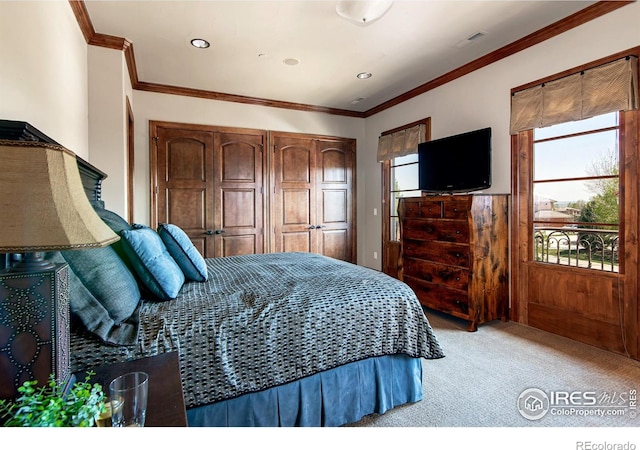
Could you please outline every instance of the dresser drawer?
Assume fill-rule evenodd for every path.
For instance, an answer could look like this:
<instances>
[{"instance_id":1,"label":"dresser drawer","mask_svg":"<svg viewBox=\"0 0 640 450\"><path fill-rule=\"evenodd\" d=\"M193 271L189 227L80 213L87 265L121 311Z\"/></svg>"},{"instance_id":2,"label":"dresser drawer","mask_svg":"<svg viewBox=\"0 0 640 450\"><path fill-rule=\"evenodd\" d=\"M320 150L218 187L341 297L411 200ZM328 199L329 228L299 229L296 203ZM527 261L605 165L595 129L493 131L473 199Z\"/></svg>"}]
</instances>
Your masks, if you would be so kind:
<instances>
[{"instance_id":1,"label":"dresser drawer","mask_svg":"<svg viewBox=\"0 0 640 450\"><path fill-rule=\"evenodd\" d=\"M421 304L430 308L459 317L469 319L469 310L468 295L467 291L447 288L436 284L423 281L408 276L404 278L404 282L412 288Z\"/></svg>"},{"instance_id":2,"label":"dresser drawer","mask_svg":"<svg viewBox=\"0 0 640 450\"><path fill-rule=\"evenodd\" d=\"M442 217L450 219L467 219L468 213L470 207L469 202L466 198L462 198L458 199L456 197L452 197L443 202L442 207Z\"/></svg>"},{"instance_id":3,"label":"dresser drawer","mask_svg":"<svg viewBox=\"0 0 640 450\"><path fill-rule=\"evenodd\" d=\"M469 228L467 220L454 220L414 219L407 219L402 222L402 234L403 238L430 241L436 240L439 241L465 243L469 243Z\"/></svg>"},{"instance_id":4,"label":"dresser drawer","mask_svg":"<svg viewBox=\"0 0 640 450\"><path fill-rule=\"evenodd\" d=\"M426 241L403 238L403 256L421 259L433 262L469 268L470 267L469 246L464 244L434 241Z\"/></svg>"},{"instance_id":5,"label":"dresser drawer","mask_svg":"<svg viewBox=\"0 0 640 450\"><path fill-rule=\"evenodd\" d=\"M403 260L403 275L415 278L451 288L468 291L469 272L468 269L434 263L408 257Z\"/></svg>"},{"instance_id":6,"label":"dresser drawer","mask_svg":"<svg viewBox=\"0 0 640 450\"><path fill-rule=\"evenodd\" d=\"M442 201L434 200L423 200L421 203L421 217L426 218L441 218L443 209L442 206Z\"/></svg>"},{"instance_id":7,"label":"dresser drawer","mask_svg":"<svg viewBox=\"0 0 640 450\"><path fill-rule=\"evenodd\" d=\"M408 201L404 198L398 209L399 215L404 217L419 218L420 216L420 209L421 203L418 201Z\"/></svg>"}]
</instances>

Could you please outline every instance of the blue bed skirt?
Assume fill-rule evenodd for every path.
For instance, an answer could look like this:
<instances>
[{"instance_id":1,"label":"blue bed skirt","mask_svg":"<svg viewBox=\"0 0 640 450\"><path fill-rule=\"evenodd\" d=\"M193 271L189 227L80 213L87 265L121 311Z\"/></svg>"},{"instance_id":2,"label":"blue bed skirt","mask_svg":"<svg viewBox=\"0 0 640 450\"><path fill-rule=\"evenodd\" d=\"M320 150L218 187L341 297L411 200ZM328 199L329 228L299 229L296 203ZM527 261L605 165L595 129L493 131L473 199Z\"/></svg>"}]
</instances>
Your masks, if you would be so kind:
<instances>
[{"instance_id":1,"label":"blue bed skirt","mask_svg":"<svg viewBox=\"0 0 640 450\"><path fill-rule=\"evenodd\" d=\"M319 427L334 427L356 422L368 414L385 412L399 405L416 402L422 400L422 360L404 355L393 355L371 358L351 363L280 386L216 403L187 410L188 426L233 427L287 427L296 426Z\"/></svg>"}]
</instances>

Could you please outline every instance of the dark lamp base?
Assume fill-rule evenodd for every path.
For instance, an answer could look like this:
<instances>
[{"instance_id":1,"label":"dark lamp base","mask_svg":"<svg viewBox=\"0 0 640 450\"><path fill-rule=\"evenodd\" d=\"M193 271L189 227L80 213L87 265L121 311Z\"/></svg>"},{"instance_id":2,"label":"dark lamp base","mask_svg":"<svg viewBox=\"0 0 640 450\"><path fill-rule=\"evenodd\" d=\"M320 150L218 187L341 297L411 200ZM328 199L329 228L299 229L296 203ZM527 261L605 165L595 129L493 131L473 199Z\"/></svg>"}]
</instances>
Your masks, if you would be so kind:
<instances>
[{"instance_id":1,"label":"dark lamp base","mask_svg":"<svg viewBox=\"0 0 640 450\"><path fill-rule=\"evenodd\" d=\"M17 388L26 381L37 380L40 385L45 385L52 373L60 383L66 383L70 376L69 339L69 268L66 264L52 264L52 269L42 270L16 271L14 267L0 272L0 399L15 399L18 395Z\"/></svg>"}]
</instances>

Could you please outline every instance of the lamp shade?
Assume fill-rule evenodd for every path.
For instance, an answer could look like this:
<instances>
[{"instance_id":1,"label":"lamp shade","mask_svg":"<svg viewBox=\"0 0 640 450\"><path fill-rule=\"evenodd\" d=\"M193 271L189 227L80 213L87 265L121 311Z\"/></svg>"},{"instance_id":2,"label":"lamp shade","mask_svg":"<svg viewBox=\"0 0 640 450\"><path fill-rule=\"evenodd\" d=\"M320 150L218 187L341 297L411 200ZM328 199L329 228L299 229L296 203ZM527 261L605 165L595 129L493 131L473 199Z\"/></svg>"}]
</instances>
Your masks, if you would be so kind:
<instances>
[{"instance_id":1,"label":"lamp shade","mask_svg":"<svg viewBox=\"0 0 640 450\"><path fill-rule=\"evenodd\" d=\"M60 146L37 142L0 140L0 253L41 252L55 250L75 249L106 246L120 239L101 219L90 204L83 187L74 153Z\"/></svg>"}]
</instances>

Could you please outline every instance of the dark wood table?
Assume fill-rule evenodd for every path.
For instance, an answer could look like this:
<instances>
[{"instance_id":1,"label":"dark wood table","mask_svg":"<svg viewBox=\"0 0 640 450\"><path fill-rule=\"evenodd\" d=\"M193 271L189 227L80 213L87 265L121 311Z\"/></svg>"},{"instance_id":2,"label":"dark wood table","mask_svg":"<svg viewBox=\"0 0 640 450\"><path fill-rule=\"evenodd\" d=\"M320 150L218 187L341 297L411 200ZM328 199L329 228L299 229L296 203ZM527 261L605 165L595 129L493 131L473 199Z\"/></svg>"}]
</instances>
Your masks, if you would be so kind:
<instances>
[{"instance_id":1,"label":"dark wood table","mask_svg":"<svg viewBox=\"0 0 640 450\"><path fill-rule=\"evenodd\" d=\"M93 384L97 383L101 384L107 397L109 393L108 388L110 382L118 376L129 372L142 371L147 373L149 377L147 415L146 413L145 427L183 427L187 426L186 412L180 376L178 352L170 352L151 357L105 365L89 369L96 373L88 381ZM86 371L74 374L76 380L85 381Z\"/></svg>"}]
</instances>

